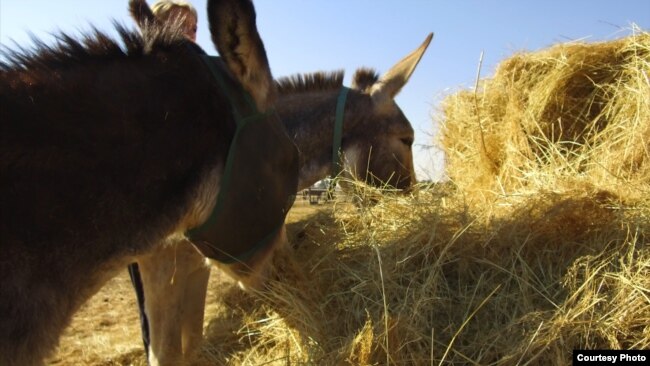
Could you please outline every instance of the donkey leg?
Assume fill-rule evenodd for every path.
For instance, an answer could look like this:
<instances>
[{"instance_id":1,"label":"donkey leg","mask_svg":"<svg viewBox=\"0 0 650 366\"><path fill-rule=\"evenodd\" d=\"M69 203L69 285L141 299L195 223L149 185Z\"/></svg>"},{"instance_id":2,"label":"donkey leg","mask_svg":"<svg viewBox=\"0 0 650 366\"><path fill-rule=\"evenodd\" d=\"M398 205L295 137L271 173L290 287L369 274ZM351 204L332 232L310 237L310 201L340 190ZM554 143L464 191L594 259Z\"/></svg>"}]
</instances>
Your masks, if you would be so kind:
<instances>
[{"instance_id":1,"label":"donkey leg","mask_svg":"<svg viewBox=\"0 0 650 366\"><path fill-rule=\"evenodd\" d=\"M189 248L196 253L197 263L199 267L189 274L185 291L184 314L182 328L182 335L183 353L186 360L191 359L199 348L203 337L203 328L205 304L210 273L210 267L205 264L205 258L196 251L192 246L188 244Z\"/></svg>"},{"instance_id":2,"label":"donkey leg","mask_svg":"<svg viewBox=\"0 0 650 366\"><path fill-rule=\"evenodd\" d=\"M169 365L179 365L183 359L181 331L182 327L183 304L187 277L186 264L182 255L177 256L178 242L173 239L167 239L172 241L160 246L153 251L137 260L144 289L144 303L146 316L149 324L149 341L148 358L150 366Z\"/></svg>"}]
</instances>

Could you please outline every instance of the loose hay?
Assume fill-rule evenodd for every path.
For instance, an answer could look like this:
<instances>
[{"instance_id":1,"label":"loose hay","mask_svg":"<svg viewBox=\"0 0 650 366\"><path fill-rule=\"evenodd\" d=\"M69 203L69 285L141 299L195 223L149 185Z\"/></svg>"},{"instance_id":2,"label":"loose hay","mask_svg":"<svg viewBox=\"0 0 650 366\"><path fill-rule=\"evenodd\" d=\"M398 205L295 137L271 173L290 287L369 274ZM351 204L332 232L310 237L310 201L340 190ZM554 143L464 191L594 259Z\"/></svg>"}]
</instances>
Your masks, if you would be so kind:
<instances>
[{"instance_id":1,"label":"loose hay","mask_svg":"<svg viewBox=\"0 0 650 366\"><path fill-rule=\"evenodd\" d=\"M650 249L648 231L650 224L650 157L648 145L650 130L650 35L637 29L629 38L607 43L559 45L536 53L516 55L502 63L493 78L481 81L479 91L462 91L445 99L444 141L452 183L421 187L414 196L379 195L368 188L358 187L361 202L373 201L373 205L340 204L314 218L293 224L288 229L295 249L277 258L275 278L267 290L252 297L240 293L211 324L240 324L228 334L208 328L208 338L219 337L216 354L205 348L201 362L239 365L284 364L420 365L443 364L569 364L573 348L650 348ZM209 301L224 301L221 294Z\"/></svg>"},{"instance_id":2,"label":"loose hay","mask_svg":"<svg viewBox=\"0 0 650 366\"><path fill-rule=\"evenodd\" d=\"M240 345L209 361L239 365L279 364L426 365L443 363L464 364L568 364L573 348L650 348L650 248L647 241L649 207L623 207L603 198L599 193L578 196L555 194L542 195L488 210L464 204L458 195L444 197L434 190L427 190L412 198L385 196L372 208L336 207L330 213L290 228L297 252L281 256L277 263L277 281L254 299L229 303L227 312L211 322L238 320L240 329L230 334ZM331 227L341 231L332 237ZM231 342L215 342L215 348Z\"/></svg>"}]
</instances>

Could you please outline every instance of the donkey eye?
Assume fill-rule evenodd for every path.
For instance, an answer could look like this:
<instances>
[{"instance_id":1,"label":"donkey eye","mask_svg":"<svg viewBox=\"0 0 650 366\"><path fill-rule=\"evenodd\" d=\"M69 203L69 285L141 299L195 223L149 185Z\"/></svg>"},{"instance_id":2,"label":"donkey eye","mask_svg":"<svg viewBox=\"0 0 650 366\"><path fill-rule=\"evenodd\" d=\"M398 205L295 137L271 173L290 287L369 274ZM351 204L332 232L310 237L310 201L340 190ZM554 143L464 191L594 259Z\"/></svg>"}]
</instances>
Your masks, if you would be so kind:
<instances>
[{"instance_id":1,"label":"donkey eye","mask_svg":"<svg viewBox=\"0 0 650 366\"><path fill-rule=\"evenodd\" d=\"M411 147L414 141L413 142L413 138L408 137L406 138L401 138L400 141L405 145L409 147Z\"/></svg>"}]
</instances>

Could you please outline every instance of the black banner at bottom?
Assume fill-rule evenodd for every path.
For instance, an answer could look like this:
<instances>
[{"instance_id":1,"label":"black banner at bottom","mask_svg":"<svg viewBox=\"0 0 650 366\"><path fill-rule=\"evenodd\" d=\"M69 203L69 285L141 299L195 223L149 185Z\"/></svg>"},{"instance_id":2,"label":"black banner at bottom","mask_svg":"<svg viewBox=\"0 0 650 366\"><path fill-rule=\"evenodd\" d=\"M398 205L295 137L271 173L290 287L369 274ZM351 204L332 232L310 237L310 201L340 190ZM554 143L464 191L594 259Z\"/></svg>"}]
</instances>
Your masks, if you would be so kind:
<instances>
[{"instance_id":1,"label":"black banner at bottom","mask_svg":"<svg viewBox=\"0 0 650 366\"><path fill-rule=\"evenodd\" d=\"M650 350L573 350L573 366L598 365L615 365L619 366L638 365L650 365Z\"/></svg>"}]
</instances>

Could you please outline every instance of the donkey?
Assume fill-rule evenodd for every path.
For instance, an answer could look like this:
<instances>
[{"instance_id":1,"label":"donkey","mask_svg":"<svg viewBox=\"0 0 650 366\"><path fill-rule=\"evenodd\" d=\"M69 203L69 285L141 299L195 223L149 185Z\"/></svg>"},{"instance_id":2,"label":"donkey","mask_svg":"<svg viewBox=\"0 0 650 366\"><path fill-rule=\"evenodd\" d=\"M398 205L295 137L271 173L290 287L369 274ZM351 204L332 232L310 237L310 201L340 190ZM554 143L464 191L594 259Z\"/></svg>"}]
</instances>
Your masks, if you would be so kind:
<instances>
[{"instance_id":1,"label":"donkey","mask_svg":"<svg viewBox=\"0 0 650 366\"><path fill-rule=\"evenodd\" d=\"M224 59L221 65L207 67L202 50L183 37L178 23L165 26L146 25L141 35L116 25L121 40L115 40L97 31L80 41L61 34L55 47L38 43L35 52L4 51L0 63L0 347L0 365L40 365L56 346L61 333L81 304L120 270L167 239L204 224L219 201L226 166L238 132L236 113L243 107L236 94L224 92L243 89L250 94L249 108L261 112L254 115L255 124L268 127L264 141L254 141L273 150L264 159L262 169L272 173L270 182L250 177L250 181L261 181L255 195L244 195L282 203L281 207L273 207L279 228L264 247L226 267L241 278L257 277L274 248L282 244L282 229L288 196L296 193L298 157L296 147L286 135L276 115L269 112L278 96L255 20L255 10L250 0L209 0L208 15L213 41ZM221 232L218 242L209 226L192 238L203 255L218 259L228 232ZM242 243L237 253L257 249L258 243ZM267 220L261 213L249 212L251 220ZM250 206L261 204L253 199Z\"/></svg>"},{"instance_id":2,"label":"donkey","mask_svg":"<svg viewBox=\"0 0 650 366\"><path fill-rule=\"evenodd\" d=\"M409 79L432 39L431 33L420 47L400 61L381 77L371 69L360 69L355 73L351 90L343 86L343 72L306 74L282 79L277 82L280 95L276 108L289 134L298 147L300 163L298 189L304 189L331 174L336 175L339 164L350 177L378 185L386 184L407 191L415 181L411 148L414 138L413 128L393 99ZM189 360L197 349L202 337L205 301L210 268L205 266L203 257L195 251L186 237L168 238L168 245L159 246L157 250L139 258L134 284L144 303L140 302L145 347L150 365L174 365ZM131 0L131 13L138 24L155 21L143 0ZM336 109L342 111L340 138L335 141Z\"/></svg>"}]
</instances>

